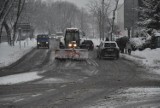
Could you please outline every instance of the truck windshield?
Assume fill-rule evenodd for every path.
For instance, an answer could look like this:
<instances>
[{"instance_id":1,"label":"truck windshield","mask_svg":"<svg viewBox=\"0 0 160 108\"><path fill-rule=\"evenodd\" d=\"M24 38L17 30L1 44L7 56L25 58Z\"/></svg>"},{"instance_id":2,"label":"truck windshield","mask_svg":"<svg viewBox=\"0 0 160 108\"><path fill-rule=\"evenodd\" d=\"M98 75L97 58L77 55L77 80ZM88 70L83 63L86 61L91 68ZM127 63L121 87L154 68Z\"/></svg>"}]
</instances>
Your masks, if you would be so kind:
<instances>
[{"instance_id":1,"label":"truck windshield","mask_svg":"<svg viewBox=\"0 0 160 108\"><path fill-rule=\"evenodd\" d=\"M77 32L67 32L66 35L66 41L77 41L79 38L79 33Z\"/></svg>"}]
</instances>

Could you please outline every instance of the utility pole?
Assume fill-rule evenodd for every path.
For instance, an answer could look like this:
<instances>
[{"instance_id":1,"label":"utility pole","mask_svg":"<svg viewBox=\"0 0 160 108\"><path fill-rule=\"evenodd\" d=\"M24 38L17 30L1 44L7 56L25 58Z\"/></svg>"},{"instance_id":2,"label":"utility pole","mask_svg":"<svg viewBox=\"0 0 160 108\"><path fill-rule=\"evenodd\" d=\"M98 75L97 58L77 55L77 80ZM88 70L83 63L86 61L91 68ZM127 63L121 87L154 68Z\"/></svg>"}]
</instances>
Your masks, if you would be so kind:
<instances>
[{"instance_id":1,"label":"utility pole","mask_svg":"<svg viewBox=\"0 0 160 108\"><path fill-rule=\"evenodd\" d=\"M81 13L82 11L81 15L82 13L81 18L81 29L84 33L84 8L82 8Z\"/></svg>"},{"instance_id":2,"label":"utility pole","mask_svg":"<svg viewBox=\"0 0 160 108\"><path fill-rule=\"evenodd\" d=\"M118 6L119 0L115 0L116 2L115 9L114 7L113 14L112 21L111 34L111 40L112 42L114 28L115 15L116 11Z\"/></svg>"},{"instance_id":3,"label":"utility pole","mask_svg":"<svg viewBox=\"0 0 160 108\"><path fill-rule=\"evenodd\" d=\"M102 22L101 24L102 28L101 26L102 30L102 40L104 40L104 0L102 0L102 15L101 13L102 17Z\"/></svg>"},{"instance_id":4,"label":"utility pole","mask_svg":"<svg viewBox=\"0 0 160 108\"><path fill-rule=\"evenodd\" d=\"M113 11L112 23L111 32L111 42L113 37L114 25L115 15L115 11Z\"/></svg>"}]
</instances>

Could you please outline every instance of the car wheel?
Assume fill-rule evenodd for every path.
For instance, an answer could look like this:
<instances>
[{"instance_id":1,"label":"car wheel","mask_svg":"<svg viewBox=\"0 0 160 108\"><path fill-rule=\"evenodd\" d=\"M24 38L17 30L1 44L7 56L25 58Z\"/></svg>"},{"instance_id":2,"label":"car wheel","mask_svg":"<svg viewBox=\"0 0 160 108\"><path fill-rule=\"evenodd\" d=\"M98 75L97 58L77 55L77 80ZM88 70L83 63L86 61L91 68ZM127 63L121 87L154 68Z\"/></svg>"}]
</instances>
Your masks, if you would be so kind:
<instances>
[{"instance_id":1,"label":"car wheel","mask_svg":"<svg viewBox=\"0 0 160 108\"><path fill-rule=\"evenodd\" d=\"M114 58L117 60L119 59L119 54L116 54L118 55Z\"/></svg>"},{"instance_id":2,"label":"car wheel","mask_svg":"<svg viewBox=\"0 0 160 108\"><path fill-rule=\"evenodd\" d=\"M99 58L98 52L96 57Z\"/></svg>"}]
</instances>

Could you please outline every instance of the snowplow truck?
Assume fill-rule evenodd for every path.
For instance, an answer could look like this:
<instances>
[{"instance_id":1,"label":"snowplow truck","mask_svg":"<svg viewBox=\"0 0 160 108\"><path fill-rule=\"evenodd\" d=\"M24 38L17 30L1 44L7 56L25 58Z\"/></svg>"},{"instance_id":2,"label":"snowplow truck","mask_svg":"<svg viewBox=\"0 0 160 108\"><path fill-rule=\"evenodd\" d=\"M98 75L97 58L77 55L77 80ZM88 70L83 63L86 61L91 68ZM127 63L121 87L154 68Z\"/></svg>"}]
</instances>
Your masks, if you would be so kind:
<instances>
[{"instance_id":1,"label":"snowplow truck","mask_svg":"<svg viewBox=\"0 0 160 108\"><path fill-rule=\"evenodd\" d=\"M82 37L83 37L80 30L77 28L67 28L65 32L64 38L61 38L59 44L59 49L56 49L55 54L55 59L61 59L65 60L63 59L79 60L84 60L88 59L88 50L86 49L81 49L81 45L83 40Z\"/></svg>"}]
</instances>

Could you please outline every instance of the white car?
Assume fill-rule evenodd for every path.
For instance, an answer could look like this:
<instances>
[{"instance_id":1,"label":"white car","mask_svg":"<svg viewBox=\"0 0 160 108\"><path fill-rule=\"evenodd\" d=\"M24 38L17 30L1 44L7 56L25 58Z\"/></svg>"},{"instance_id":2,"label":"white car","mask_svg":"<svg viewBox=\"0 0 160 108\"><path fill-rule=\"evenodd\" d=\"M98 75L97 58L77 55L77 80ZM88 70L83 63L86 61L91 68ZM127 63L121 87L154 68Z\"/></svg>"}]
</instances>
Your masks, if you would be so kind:
<instances>
[{"instance_id":1,"label":"white car","mask_svg":"<svg viewBox=\"0 0 160 108\"><path fill-rule=\"evenodd\" d=\"M99 44L101 45L96 46L98 47L97 54L97 58L101 59L104 58L113 58L118 59L119 57L119 48L116 42L114 41L103 41Z\"/></svg>"}]
</instances>

